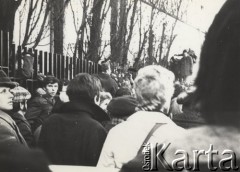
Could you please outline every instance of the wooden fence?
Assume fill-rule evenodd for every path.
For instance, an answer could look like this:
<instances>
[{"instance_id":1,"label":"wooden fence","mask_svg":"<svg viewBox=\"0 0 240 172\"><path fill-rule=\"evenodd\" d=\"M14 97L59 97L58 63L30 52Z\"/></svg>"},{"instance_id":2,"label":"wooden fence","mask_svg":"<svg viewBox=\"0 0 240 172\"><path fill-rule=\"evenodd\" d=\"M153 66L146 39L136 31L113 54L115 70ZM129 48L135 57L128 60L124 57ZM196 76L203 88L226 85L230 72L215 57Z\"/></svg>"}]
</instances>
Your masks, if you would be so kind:
<instances>
[{"instance_id":1,"label":"wooden fence","mask_svg":"<svg viewBox=\"0 0 240 172\"><path fill-rule=\"evenodd\" d=\"M46 52L35 49L31 49L24 47L18 46L9 43L9 37L8 33L3 33L1 30L0 35L0 69L3 69L7 74L10 77L17 82L17 73L22 65L22 54L27 52L32 54L34 58L33 70L34 70L32 78L26 80L26 82L32 82L36 81L37 76L40 72L45 75L53 75L59 79L66 79L71 80L76 74L81 73L86 73L93 74L98 73L99 65L85 59L75 58L59 54Z\"/></svg>"}]
</instances>

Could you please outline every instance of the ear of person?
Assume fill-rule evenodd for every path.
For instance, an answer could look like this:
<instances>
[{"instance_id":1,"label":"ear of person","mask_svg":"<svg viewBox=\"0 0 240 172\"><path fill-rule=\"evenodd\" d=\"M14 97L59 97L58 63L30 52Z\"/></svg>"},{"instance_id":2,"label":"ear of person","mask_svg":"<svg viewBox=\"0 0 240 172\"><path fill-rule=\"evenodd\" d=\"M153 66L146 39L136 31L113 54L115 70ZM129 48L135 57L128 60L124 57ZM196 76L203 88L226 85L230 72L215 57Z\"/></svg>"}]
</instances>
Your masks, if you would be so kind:
<instances>
[{"instance_id":1,"label":"ear of person","mask_svg":"<svg viewBox=\"0 0 240 172\"><path fill-rule=\"evenodd\" d=\"M99 106L100 104L100 99L99 95L95 95L94 99L94 103Z\"/></svg>"}]
</instances>

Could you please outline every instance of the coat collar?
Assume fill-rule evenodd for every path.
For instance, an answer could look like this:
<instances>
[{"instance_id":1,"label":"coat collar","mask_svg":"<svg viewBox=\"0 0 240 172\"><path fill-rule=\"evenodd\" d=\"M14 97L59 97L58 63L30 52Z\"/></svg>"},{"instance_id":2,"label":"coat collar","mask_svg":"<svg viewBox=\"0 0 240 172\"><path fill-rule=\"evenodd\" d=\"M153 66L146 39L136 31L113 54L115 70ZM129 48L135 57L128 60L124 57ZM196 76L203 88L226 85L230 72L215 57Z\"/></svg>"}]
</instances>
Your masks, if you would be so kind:
<instances>
[{"instance_id":1,"label":"coat collar","mask_svg":"<svg viewBox=\"0 0 240 172\"><path fill-rule=\"evenodd\" d=\"M106 112L100 108L100 107L93 103L84 101L80 101L76 102L69 102L62 104L60 108L57 110L55 111L58 113L71 113L86 112L88 114L94 119L100 122L107 121L111 120L110 119Z\"/></svg>"},{"instance_id":2,"label":"coat collar","mask_svg":"<svg viewBox=\"0 0 240 172\"><path fill-rule=\"evenodd\" d=\"M141 122L144 121L144 123L168 123L166 124L172 123L172 120L164 114L160 112L141 111L139 111L135 113L128 118L127 121L137 122L137 124L140 120Z\"/></svg>"},{"instance_id":3,"label":"coat collar","mask_svg":"<svg viewBox=\"0 0 240 172\"><path fill-rule=\"evenodd\" d=\"M0 116L10 124L14 125L13 124L15 123L11 117L11 116L4 112L5 111L0 110Z\"/></svg>"}]
</instances>

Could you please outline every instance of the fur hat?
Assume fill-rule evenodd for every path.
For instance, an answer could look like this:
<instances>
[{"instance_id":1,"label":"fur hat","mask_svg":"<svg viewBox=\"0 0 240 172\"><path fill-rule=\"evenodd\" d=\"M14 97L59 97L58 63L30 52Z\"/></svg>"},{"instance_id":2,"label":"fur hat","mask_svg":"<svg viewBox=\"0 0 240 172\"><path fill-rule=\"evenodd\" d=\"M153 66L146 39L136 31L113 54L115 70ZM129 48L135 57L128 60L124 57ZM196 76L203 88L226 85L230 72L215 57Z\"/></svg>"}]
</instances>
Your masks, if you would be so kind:
<instances>
[{"instance_id":1,"label":"fur hat","mask_svg":"<svg viewBox=\"0 0 240 172\"><path fill-rule=\"evenodd\" d=\"M13 88L17 86L19 84L15 82L12 82L10 79L3 70L0 70L0 87L6 87Z\"/></svg>"},{"instance_id":2,"label":"fur hat","mask_svg":"<svg viewBox=\"0 0 240 172\"><path fill-rule=\"evenodd\" d=\"M14 95L13 102L19 103L17 102L21 103L19 102L25 102L25 101L30 99L31 97L31 95L29 91L24 88L20 86L18 86L11 90L11 93Z\"/></svg>"}]
</instances>

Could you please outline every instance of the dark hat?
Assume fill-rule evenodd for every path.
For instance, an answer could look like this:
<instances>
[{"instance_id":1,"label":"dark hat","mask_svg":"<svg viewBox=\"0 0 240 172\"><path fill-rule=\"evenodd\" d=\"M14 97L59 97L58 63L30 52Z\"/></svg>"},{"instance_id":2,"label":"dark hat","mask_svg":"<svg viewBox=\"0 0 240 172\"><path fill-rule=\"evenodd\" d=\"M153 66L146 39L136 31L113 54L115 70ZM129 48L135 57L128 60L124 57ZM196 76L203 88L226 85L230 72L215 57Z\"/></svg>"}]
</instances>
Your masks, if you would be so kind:
<instances>
[{"instance_id":1,"label":"dark hat","mask_svg":"<svg viewBox=\"0 0 240 172\"><path fill-rule=\"evenodd\" d=\"M131 96L124 96L120 97L117 97L112 99L109 104L108 103L107 109L111 116L119 118L126 117L127 117L133 114L134 113L137 106L137 102L135 98Z\"/></svg>"},{"instance_id":2,"label":"dark hat","mask_svg":"<svg viewBox=\"0 0 240 172\"><path fill-rule=\"evenodd\" d=\"M15 82L12 82L10 79L3 70L0 70L0 87L6 87L13 88L19 84Z\"/></svg>"}]
</instances>

